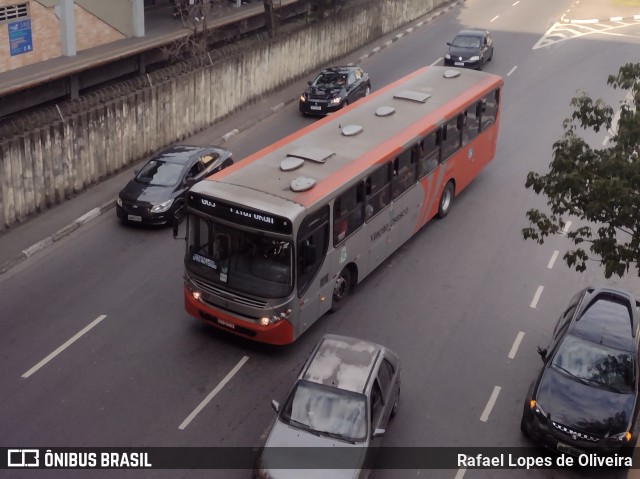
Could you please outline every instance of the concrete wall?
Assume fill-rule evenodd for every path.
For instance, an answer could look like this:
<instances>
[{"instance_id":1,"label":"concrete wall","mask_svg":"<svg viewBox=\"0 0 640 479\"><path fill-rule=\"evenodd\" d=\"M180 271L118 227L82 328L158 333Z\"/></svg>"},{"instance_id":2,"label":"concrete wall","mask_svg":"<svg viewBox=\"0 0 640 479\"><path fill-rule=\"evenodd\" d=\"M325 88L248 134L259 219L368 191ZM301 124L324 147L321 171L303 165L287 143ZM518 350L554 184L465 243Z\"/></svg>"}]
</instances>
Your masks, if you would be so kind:
<instances>
[{"instance_id":1,"label":"concrete wall","mask_svg":"<svg viewBox=\"0 0 640 479\"><path fill-rule=\"evenodd\" d=\"M5 6L25 3L29 4L29 17L19 19L31 19L32 40L33 50L29 52L13 56L10 56L8 30L6 24L0 23L0 73L57 57L61 56L60 22L54 11L54 6L46 6L37 1L15 0L0 0L0 6ZM77 4L74 8L76 24L76 38L78 51L108 43L125 38L123 34ZM108 3L114 0L100 0L104 3ZM129 18L131 13L131 7L129 6ZM57 0L53 3L58 4Z\"/></svg>"},{"instance_id":2,"label":"concrete wall","mask_svg":"<svg viewBox=\"0 0 640 479\"><path fill-rule=\"evenodd\" d=\"M345 11L324 22L287 34L272 42L254 40L212 52L213 64L207 60L200 68L183 68L182 74L176 74L177 69L154 72L145 84L119 98L88 108L85 112L68 115L46 128L36 129L0 142L0 229L19 223L30 215L62 201L107 176L173 142L182 140L214 123L255 98L260 97L344 55L407 22L420 17L431 9L446 2L442 0L369 0L364 7Z\"/></svg>"}]
</instances>

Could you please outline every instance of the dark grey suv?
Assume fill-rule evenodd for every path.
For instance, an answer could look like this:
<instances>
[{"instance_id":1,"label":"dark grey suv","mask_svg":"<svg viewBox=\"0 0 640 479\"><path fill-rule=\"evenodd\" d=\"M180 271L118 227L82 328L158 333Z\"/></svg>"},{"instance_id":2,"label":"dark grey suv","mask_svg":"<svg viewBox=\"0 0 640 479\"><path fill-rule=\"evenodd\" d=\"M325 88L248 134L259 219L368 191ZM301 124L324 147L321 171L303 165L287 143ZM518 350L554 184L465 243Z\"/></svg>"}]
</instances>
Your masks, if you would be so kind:
<instances>
[{"instance_id":1,"label":"dark grey suv","mask_svg":"<svg viewBox=\"0 0 640 479\"><path fill-rule=\"evenodd\" d=\"M544 349L537 348L545 363L538 377L532 384L526 396L521 423L522 431L542 445L559 452L575 455L591 452L605 454L630 453L638 438L637 422L639 409L638 398L638 309L640 303L629 293L614 288L587 288L577 293L562 314L555 328L550 346Z\"/></svg>"},{"instance_id":2,"label":"dark grey suv","mask_svg":"<svg viewBox=\"0 0 640 479\"><path fill-rule=\"evenodd\" d=\"M292 391L282 406L273 400L272 405L278 414L257 465L254 477L261 479L277 479L299 477L308 477L322 469L322 477L345 478L367 477L373 454L367 454L369 448L380 446L389 420L398 410L400 387L400 362L398 356L383 346L368 341L336 335L325 335L316 346L301 371ZM349 466L345 466L344 458L349 458ZM302 474L296 467L307 468ZM294 453L291 448L299 448Z\"/></svg>"}]
</instances>

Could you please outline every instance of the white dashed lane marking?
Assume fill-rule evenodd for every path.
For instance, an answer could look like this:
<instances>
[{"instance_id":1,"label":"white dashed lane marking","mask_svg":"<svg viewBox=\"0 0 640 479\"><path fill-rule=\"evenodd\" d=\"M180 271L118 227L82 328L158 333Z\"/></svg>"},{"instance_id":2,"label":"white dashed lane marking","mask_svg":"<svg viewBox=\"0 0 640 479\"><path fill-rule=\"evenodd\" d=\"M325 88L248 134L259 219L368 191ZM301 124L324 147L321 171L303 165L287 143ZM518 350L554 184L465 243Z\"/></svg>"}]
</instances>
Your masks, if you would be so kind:
<instances>
[{"instance_id":1,"label":"white dashed lane marking","mask_svg":"<svg viewBox=\"0 0 640 479\"><path fill-rule=\"evenodd\" d=\"M544 289L544 286L540 285L537 289L535 293L532 301L530 305L531 308L535 309L542 293Z\"/></svg>"},{"instance_id":2,"label":"white dashed lane marking","mask_svg":"<svg viewBox=\"0 0 640 479\"><path fill-rule=\"evenodd\" d=\"M498 396L501 390L501 386L495 386L490 398L480 418L481 422L487 422L491 412L496 402Z\"/></svg>"},{"instance_id":3,"label":"white dashed lane marking","mask_svg":"<svg viewBox=\"0 0 640 479\"><path fill-rule=\"evenodd\" d=\"M557 258L559 254L559 251L555 250L547 266L548 269L552 269Z\"/></svg>"},{"instance_id":4,"label":"white dashed lane marking","mask_svg":"<svg viewBox=\"0 0 640 479\"><path fill-rule=\"evenodd\" d=\"M508 355L509 359L514 359L517 353L518 349L525 334L524 332L519 332L515 339L511 349Z\"/></svg>"}]
</instances>

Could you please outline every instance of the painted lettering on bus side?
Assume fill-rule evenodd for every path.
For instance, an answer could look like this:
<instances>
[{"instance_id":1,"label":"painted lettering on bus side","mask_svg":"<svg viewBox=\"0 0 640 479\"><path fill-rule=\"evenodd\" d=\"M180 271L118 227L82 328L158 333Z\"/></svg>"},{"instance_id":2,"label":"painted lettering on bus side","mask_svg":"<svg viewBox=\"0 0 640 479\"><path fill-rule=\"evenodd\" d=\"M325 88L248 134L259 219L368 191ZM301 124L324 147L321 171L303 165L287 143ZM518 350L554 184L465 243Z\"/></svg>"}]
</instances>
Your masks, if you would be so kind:
<instances>
[{"instance_id":1,"label":"painted lettering on bus side","mask_svg":"<svg viewBox=\"0 0 640 479\"><path fill-rule=\"evenodd\" d=\"M371 234L370 239L372 243L376 241L382 237L386 233L391 229L391 227L401 220L404 216L408 215L409 207L407 207L396 215L391 218L389 223L384 224L381 228Z\"/></svg>"}]
</instances>

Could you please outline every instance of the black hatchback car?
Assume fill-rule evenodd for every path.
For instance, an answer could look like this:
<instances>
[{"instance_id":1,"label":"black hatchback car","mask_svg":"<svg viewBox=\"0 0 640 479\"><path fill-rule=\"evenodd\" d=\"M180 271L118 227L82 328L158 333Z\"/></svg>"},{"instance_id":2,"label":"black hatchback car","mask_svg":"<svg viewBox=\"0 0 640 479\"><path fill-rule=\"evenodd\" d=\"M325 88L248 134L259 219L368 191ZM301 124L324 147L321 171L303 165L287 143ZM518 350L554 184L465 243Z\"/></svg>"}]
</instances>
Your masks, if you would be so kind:
<instances>
[{"instance_id":1,"label":"black hatchback car","mask_svg":"<svg viewBox=\"0 0 640 479\"><path fill-rule=\"evenodd\" d=\"M203 147L199 146L177 145L164 150L156 155L143 166L119 194L116 203L117 217L124 222L140 223L157 225L170 223L175 212L185 204L188 189L197 182L233 164L232 154L227 150L213 146Z\"/></svg>"},{"instance_id":2,"label":"black hatchback car","mask_svg":"<svg viewBox=\"0 0 640 479\"><path fill-rule=\"evenodd\" d=\"M358 66L335 66L322 71L313 81L309 81L309 88L299 97L299 111L307 115L324 115L336 111L353 102L368 95L371 90L369 75Z\"/></svg>"},{"instance_id":3,"label":"black hatchback car","mask_svg":"<svg viewBox=\"0 0 640 479\"><path fill-rule=\"evenodd\" d=\"M546 349L537 348L545 363L539 375L531 385L525 400L521 424L522 431L536 441L553 450L577 456L584 453L594 452L602 454L630 454L638 439L637 421L639 408L638 396L638 301L627 292L611 288L586 288L575 295L561 316L555 328L550 346Z\"/></svg>"},{"instance_id":4,"label":"black hatchback car","mask_svg":"<svg viewBox=\"0 0 640 479\"><path fill-rule=\"evenodd\" d=\"M489 32L485 30L461 30L454 38L452 42L447 42L448 50L444 57L444 66L451 66L468 67L470 68L481 69L485 63L492 60L494 51L494 47L493 40Z\"/></svg>"}]
</instances>

